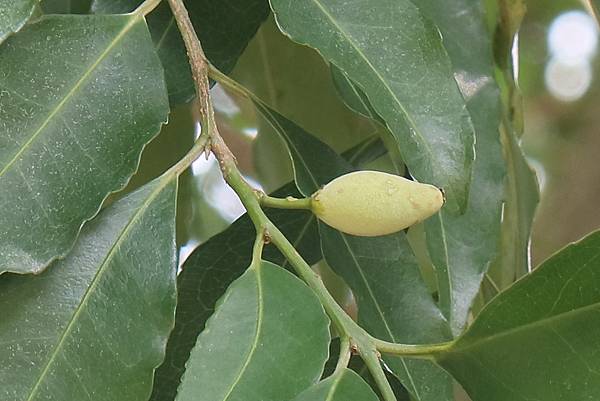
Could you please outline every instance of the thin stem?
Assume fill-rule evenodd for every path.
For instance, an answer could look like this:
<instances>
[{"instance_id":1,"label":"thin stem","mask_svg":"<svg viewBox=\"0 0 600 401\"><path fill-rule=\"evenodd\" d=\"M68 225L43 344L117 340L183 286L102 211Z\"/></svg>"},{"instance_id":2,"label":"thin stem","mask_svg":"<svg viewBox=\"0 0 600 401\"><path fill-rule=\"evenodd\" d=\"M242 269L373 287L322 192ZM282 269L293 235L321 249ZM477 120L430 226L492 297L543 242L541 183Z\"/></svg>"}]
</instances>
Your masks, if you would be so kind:
<instances>
[{"instance_id":1,"label":"thin stem","mask_svg":"<svg viewBox=\"0 0 600 401\"><path fill-rule=\"evenodd\" d=\"M182 0L169 0L169 4L183 38L187 51L193 78L198 98L199 108L202 130L210 136L210 133L217 131L212 104L209 94L208 69L208 64L203 50L201 45Z\"/></svg>"},{"instance_id":2,"label":"thin stem","mask_svg":"<svg viewBox=\"0 0 600 401\"><path fill-rule=\"evenodd\" d=\"M375 346L380 352L388 354L403 356L409 356L422 359L431 359L436 354L442 353L446 351L451 347L453 343L452 341L443 343L420 345L409 345L393 343L377 339L374 339Z\"/></svg>"},{"instance_id":3,"label":"thin stem","mask_svg":"<svg viewBox=\"0 0 600 401\"><path fill-rule=\"evenodd\" d=\"M337 373L348 366L351 356L351 349L350 338L345 335L341 337L339 356L334 373Z\"/></svg>"},{"instance_id":4,"label":"thin stem","mask_svg":"<svg viewBox=\"0 0 600 401\"><path fill-rule=\"evenodd\" d=\"M265 103L252 92L242 85L236 81L220 71L215 67L211 64L209 64L208 69L210 77L228 89L236 93L241 96L258 102L263 104Z\"/></svg>"},{"instance_id":5,"label":"thin stem","mask_svg":"<svg viewBox=\"0 0 600 401\"><path fill-rule=\"evenodd\" d=\"M396 397L383 370L379 356L376 350L362 354L361 355L365 364L369 370L378 387L382 394L384 401L397 401Z\"/></svg>"},{"instance_id":6,"label":"thin stem","mask_svg":"<svg viewBox=\"0 0 600 401\"><path fill-rule=\"evenodd\" d=\"M136 8L133 12L133 14L144 16L148 15L151 11L152 11L160 4L161 0L146 0Z\"/></svg>"},{"instance_id":7,"label":"thin stem","mask_svg":"<svg viewBox=\"0 0 600 401\"><path fill-rule=\"evenodd\" d=\"M283 209L300 209L309 210L311 209L312 199L310 198L306 198L298 199L293 197L279 198L272 197L267 195L263 193L259 193L259 201L261 206L266 207L276 208Z\"/></svg>"},{"instance_id":8,"label":"thin stem","mask_svg":"<svg viewBox=\"0 0 600 401\"><path fill-rule=\"evenodd\" d=\"M258 264L262 261L262 256L263 248L265 243L264 232L263 230L257 230L257 233L255 241L253 247L252 260L251 264L253 265Z\"/></svg>"},{"instance_id":9,"label":"thin stem","mask_svg":"<svg viewBox=\"0 0 600 401\"><path fill-rule=\"evenodd\" d=\"M178 176L182 173L197 159L206 152L206 149L209 136L207 135L201 135L196 141L188 153L175 164L169 170L166 174L170 173Z\"/></svg>"}]
</instances>

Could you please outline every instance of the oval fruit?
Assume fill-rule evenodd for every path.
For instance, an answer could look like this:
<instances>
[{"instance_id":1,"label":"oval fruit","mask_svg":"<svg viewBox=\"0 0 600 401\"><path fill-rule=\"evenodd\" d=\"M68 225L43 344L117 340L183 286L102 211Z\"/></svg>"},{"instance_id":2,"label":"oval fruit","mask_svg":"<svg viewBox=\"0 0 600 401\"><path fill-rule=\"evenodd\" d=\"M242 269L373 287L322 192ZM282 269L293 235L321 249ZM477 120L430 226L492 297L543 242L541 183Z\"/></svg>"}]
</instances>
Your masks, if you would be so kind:
<instances>
[{"instance_id":1,"label":"oval fruit","mask_svg":"<svg viewBox=\"0 0 600 401\"><path fill-rule=\"evenodd\" d=\"M332 227L349 234L360 236L379 236L396 232L422 221L437 212L443 206L444 198L442 191L433 185L418 183L399 176L377 171L357 171L336 178L312 195L312 210L318 218Z\"/></svg>"}]
</instances>

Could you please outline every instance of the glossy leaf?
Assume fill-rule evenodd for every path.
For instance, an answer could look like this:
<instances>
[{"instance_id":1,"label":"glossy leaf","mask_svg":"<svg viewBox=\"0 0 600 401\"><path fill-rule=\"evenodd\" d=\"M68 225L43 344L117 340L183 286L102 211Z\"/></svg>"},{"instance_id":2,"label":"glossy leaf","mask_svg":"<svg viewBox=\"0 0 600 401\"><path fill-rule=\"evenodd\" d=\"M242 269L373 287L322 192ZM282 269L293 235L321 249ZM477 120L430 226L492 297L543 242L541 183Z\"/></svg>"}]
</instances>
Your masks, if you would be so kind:
<instances>
[{"instance_id":1,"label":"glossy leaf","mask_svg":"<svg viewBox=\"0 0 600 401\"><path fill-rule=\"evenodd\" d=\"M176 259L175 234L176 180L163 178L147 185L110 206L85 227L75 247L66 259L54 262L52 267L38 276L3 275L0 279L0 306L2 313L0 324L0 357L3 361L0 367L0 399L7 401L69 400L110 401L121 399L145 401L151 392L153 372L163 359L167 337L174 324Z\"/></svg>"},{"instance_id":2,"label":"glossy leaf","mask_svg":"<svg viewBox=\"0 0 600 401\"><path fill-rule=\"evenodd\" d=\"M317 384L309 388L292 400L295 401L378 401L378 398L371 388L363 380L357 373L349 369L343 369Z\"/></svg>"},{"instance_id":3,"label":"glossy leaf","mask_svg":"<svg viewBox=\"0 0 600 401\"><path fill-rule=\"evenodd\" d=\"M192 21L207 57L218 69L225 73L231 71L248 43L269 13L268 1L264 0L194 0L185 2ZM195 95L195 91L185 47L177 26L167 1L163 1L161 5L148 16L148 24L158 53L163 63L171 103L180 103L190 101ZM128 13L140 4L142 0L93 0L92 12L100 14L116 13Z\"/></svg>"},{"instance_id":4,"label":"glossy leaf","mask_svg":"<svg viewBox=\"0 0 600 401\"><path fill-rule=\"evenodd\" d=\"M400 144L403 158L412 174L420 181L434 184L445 189L448 200L446 208L456 212L466 206L471 176L471 165L474 158L473 145L474 139L473 128L463 100L454 81L449 59L442 45L437 29L422 16L409 0L384 0L373 3L363 1L271 0L279 26L295 41L314 47L330 62L338 67L366 93L375 110L384 120Z\"/></svg>"},{"instance_id":5,"label":"glossy leaf","mask_svg":"<svg viewBox=\"0 0 600 401\"><path fill-rule=\"evenodd\" d=\"M264 261L252 265L245 274L233 283L220 301L205 330L200 335L188 361L176 399L180 401L211 401L223 399L234 401L278 401L292 398L320 378L328 354L329 336L329 322L320 303L313 292L299 279L279 266Z\"/></svg>"},{"instance_id":6,"label":"glossy leaf","mask_svg":"<svg viewBox=\"0 0 600 401\"><path fill-rule=\"evenodd\" d=\"M539 400L551 401L568 400L593 400L600 394L598 350L600 346L600 339L597 329L600 325L600 288L598 284L600 268L600 233L596 232L579 242L569 246L551 258L530 274L502 293L487 305L464 335L453 344L448 351L437 355L438 362L456 377L474 401Z\"/></svg>"},{"instance_id":7,"label":"glossy leaf","mask_svg":"<svg viewBox=\"0 0 600 401\"><path fill-rule=\"evenodd\" d=\"M213 313L215 303L223 294L229 285L245 271L250 262L255 234L255 227L245 214L235 222L226 230L200 246L187 258L177 279L178 293L178 301L175 327L169 339L165 361L157 371L151 400L158 401L174 399L187 360L199 334L203 329L207 319ZM315 219L310 212L277 210L268 210L267 214L293 244L309 263L314 263L321 258L320 247ZM284 258L272 245L264 249L264 258L280 265L287 264ZM278 196L297 195L292 183L274 193Z\"/></svg>"},{"instance_id":8,"label":"glossy leaf","mask_svg":"<svg viewBox=\"0 0 600 401\"><path fill-rule=\"evenodd\" d=\"M142 148L158 133L161 124L167 120L168 107L162 71L143 19L136 14L122 16L47 16L30 25L4 43L0 50L0 250L0 273L7 271L22 273L39 272L54 258L64 256L72 246L83 222L94 216L105 197L111 192L123 188L136 169Z\"/></svg>"},{"instance_id":9,"label":"glossy leaf","mask_svg":"<svg viewBox=\"0 0 600 401\"><path fill-rule=\"evenodd\" d=\"M412 344L440 342L450 338L450 331L446 321L432 299L422 278L418 266L403 232L381 237L357 237L341 233L324 225L319 225L324 256L331 268L345 280L352 290L357 302L359 323L372 335L388 341ZM386 358L386 363L417 401L439 401L452 399L452 379L439 367L428 361L410 359Z\"/></svg>"},{"instance_id":10,"label":"glossy leaf","mask_svg":"<svg viewBox=\"0 0 600 401\"><path fill-rule=\"evenodd\" d=\"M352 167L334 151L318 139L313 136L296 124L262 103L255 102L256 107L277 133L286 143L293 164L295 181L298 188L303 195L310 196L322 186L343 173L351 171Z\"/></svg>"},{"instance_id":11,"label":"glossy leaf","mask_svg":"<svg viewBox=\"0 0 600 401\"><path fill-rule=\"evenodd\" d=\"M443 208L441 213L428 219L425 224L428 250L432 261L436 269L440 307L450 323L454 334L460 333L465 324L472 301L479 290L483 275L494 258L498 248L505 169L499 137L500 111L500 95L494 76L494 69L490 38L485 23L483 4L477 1L465 0L453 0L445 2L443 7L435 0L423 0L416 3L424 15L434 21L441 31L445 46L451 58L457 82L465 100L475 128L476 136L475 152L477 156L473 166L473 179L467 208L464 215L456 216Z\"/></svg>"},{"instance_id":12,"label":"glossy leaf","mask_svg":"<svg viewBox=\"0 0 600 401\"><path fill-rule=\"evenodd\" d=\"M32 15L38 0L0 0L0 44L11 34L20 30L27 21Z\"/></svg>"}]
</instances>

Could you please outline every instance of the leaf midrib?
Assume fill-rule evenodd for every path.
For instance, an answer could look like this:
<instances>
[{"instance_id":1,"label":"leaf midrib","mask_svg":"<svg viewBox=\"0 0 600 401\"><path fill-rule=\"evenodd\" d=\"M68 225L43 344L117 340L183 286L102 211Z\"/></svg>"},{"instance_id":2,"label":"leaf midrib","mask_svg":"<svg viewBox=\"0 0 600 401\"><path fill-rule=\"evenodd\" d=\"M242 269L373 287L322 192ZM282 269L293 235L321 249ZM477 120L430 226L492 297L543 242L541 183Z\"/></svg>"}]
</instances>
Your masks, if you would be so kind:
<instances>
[{"instance_id":1,"label":"leaf midrib","mask_svg":"<svg viewBox=\"0 0 600 401\"><path fill-rule=\"evenodd\" d=\"M378 314L379 314L388 334L393 342L396 342L396 338L388 324L387 320L385 317L377 299L374 294L367 279L366 278L358 260L348 242L344 234L338 233L341 237L352 259L354 264L360 275L377 310ZM408 368L403 358L400 359L407 375L413 388L413 392L419 401L422 399L417 389L411 373Z\"/></svg>"},{"instance_id":2,"label":"leaf midrib","mask_svg":"<svg viewBox=\"0 0 600 401\"><path fill-rule=\"evenodd\" d=\"M92 63L72 88L50 113L40 126L22 146L0 172L0 178L5 174L20 157L31 145L64 106L75 94L81 86L85 83L92 73L130 30L142 17L137 14L130 14L131 16L128 22L109 44L105 50L101 53L94 63Z\"/></svg>"},{"instance_id":3,"label":"leaf midrib","mask_svg":"<svg viewBox=\"0 0 600 401\"><path fill-rule=\"evenodd\" d=\"M171 181L172 177L168 176L160 181L157 187L143 203L124 227L114 243L110 248L106 256L101 263L99 268L92 279L73 315L65 328L63 333L46 363L43 370L28 396L27 401L32 401L36 395L42 382L43 382L60 351L65 341L93 293L104 274L109 263L113 258L120 246L137 222L141 217L148 207Z\"/></svg>"},{"instance_id":4,"label":"leaf midrib","mask_svg":"<svg viewBox=\"0 0 600 401\"><path fill-rule=\"evenodd\" d=\"M445 352L441 354L443 355L446 353L450 354L455 353L465 353L467 350L479 347L482 345L503 337L509 336L522 331L526 331L539 326L543 326L548 323L568 317L572 315L576 315L587 312L596 308L600 308L600 301L599 301L580 308L571 310L548 317L547 317L499 332L488 336L482 337L469 343L463 345L459 342L456 342L457 346L455 347L451 347Z\"/></svg>"},{"instance_id":5,"label":"leaf midrib","mask_svg":"<svg viewBox=\"0 0 600 401\"><path fill-rule=\"evenodd\" d=\"M325 7L321 3L319 0L312 0L314 4L318 7L340 33L347 39L349 44L355 49L358 54L367 64L376 75L378 79L383 85L387 92L389 93L404 115L407 123L413 128L413 132L417 135L424 149L428 154L431 160L435 160L433 153L428 143L424 138L419 128L400 100L392 90L377 68L373 65L360 48L354 41L351 35L343 29ZM386 125L389 125L386 120Z\"/></svg>"},{"instance_id":6,"label":"leaf midrib","mask_svg":"<svg viewBox=\"0 0 600 401\"><path fill-rule=\"evenodd\" d=\"M233 392L246 371L258 347L260 337L262 333L262 328L264 316L264 298L262 280L261 268L260 264L254 267L253 267L256 278L258 307L256 328L253 342L244 362L238 374L232 383L228 391L224 396L223 401L227 401Z\"/></svg>"}]
</instances>

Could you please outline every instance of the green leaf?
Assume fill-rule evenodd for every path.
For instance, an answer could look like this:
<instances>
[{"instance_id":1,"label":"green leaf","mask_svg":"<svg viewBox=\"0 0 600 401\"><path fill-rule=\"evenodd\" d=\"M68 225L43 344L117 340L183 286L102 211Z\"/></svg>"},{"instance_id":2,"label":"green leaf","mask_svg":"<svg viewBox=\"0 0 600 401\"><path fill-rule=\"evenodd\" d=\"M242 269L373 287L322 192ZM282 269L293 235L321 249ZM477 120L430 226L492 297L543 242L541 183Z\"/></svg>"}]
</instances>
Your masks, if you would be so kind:
<instances>
[{"instance_id":1,"label":"green leaf","mask_svg":"<svg viewBox=\"0 0 600 401\"><path fill-rule=\"evenodd\" d=\"M38 0L0 0L0 44L11 34L20 30L32 15Z\"/></svg>"},{"instance_id":2,"label":"green leaf","mask_svg":"<svg viewBox=\"0 0 600 401\"><path fill-rule=\"evenodd\" d=\"M196 249L185 262L177 280L178 298L175 327L169 339L165 361L157 371L154 388L151 400L161 401L174 399L187 361L198 336L202 330L207 319L213 313L215 303L223 294L228 286L244 272L250 263L253 243L255 239L255 227L246 214L227 229ZM311 212L278 210L267 210L268 216L282 231L309 263L316 263L321 257L316 221ZM264 251L264 258L281 265L287 264L284 258L273 246L267 246ZM289 184L274 193L279 196L296 195L293 184Z\"/></svg>"},{"instance_id":3,"label":"green leaf","mask_svg":"<svg viewBox=\"0 0 600 401\"><path fill-rule=\"evenodd\" d=\"M52 267L38 276L3 275L0 279L0 307L2 314L0 325L0 376L2 380L0 399L7 401L76 400L112 401L121 399L145 401L151 392L153 371L162 362L167 338L174 321L176 261L175 234L176 180L162 177L110 206L84 228L76 245L67 258L54 263Z\"/></svg>"},{"instance_id":4,"label":"green leaf","mask_svg":"<svg viewBox=\"0 0 600 401\"><path fill-rule=\"evenodd\" d=\"M368 118L382 122L381 118L377 114L374 110L367 96L344 72L334 65L332 63L331 70L332 78L337 90L347 107L356 112Z\"/></svg>"},{"instance_id":5,"label":"green leaf","mask_svg":"<svg viewBox=\"0 0 600 401\"><path fill-rule=\"evenodd\" d=\"M326 379L302 392L302 393L292 400L295 401L378 401L378 398L370 387L363 380L360 376L350 369L343 369Z\"/></svg>"},{"instance_id":6,"label":"green leaf","mask_svg":"<svg viewBox=\"0 0 600 401\"><path fill-rule=\"evenodd\" d=\"M324 185L341 174L351 171L352 167L334 151L318 139L308 133L302 128L267 106L263 103L255 102L256 107L265 119L270 123L274 130L286 143L293 164L295 181L298 188L303 195L310 196Z\"/></svg>"},{"instance_id":7,"label":"green leaf","mask_svg":"<svg viewBox=\"0 0 600 401\"><path fill-rule=\"evenodd\" d=\"M417 264L404 233L372 238L349 236L321 224L319 224L324 256L331 268L345 280L352 290L357 302L359 322L369 333L379 338L392 342L416 344L437 343L450 338L450 331L446 321L432 299L422 278ZM452 399L452 379L441 369L430 361L394 358L386 358L386 363L417 401L439 401Z\"/></svg>"},{"instance_id":8,"label":"green leaf","mask_svg":"<svg viewBox=\"0 0 600 401\"><path fill-rule=\"evenodd\" d=\"M500 94L494 78L494 69L491 42L485 23L483 4L468 0L453 0L444 2L444 8L436 0L423 0L416 3L425 16L435 22L441 31L445 46L451 58L457 82L467 103L467 108L475 127L476 137L475 151L477 156L473 166L473 176L467 209L463 215L457 216L444 209L425 223L427 243L431 259L436 269L437 276L440 308L449 321L454 334L460 333L465 324L472 301L479 290L483 275L494 258L498 248L505 170L499 138L500 112Z\"/></svg>"},{"instance_id":9,"label":"green leaf","mask_svg":"<svg viewBox=\"0 0 600 401\"><path fill-rule=\"evenodd\" d=\"M473 128L462 97L456 86L449 59L442 45L439 33L435 27L420 15L416 7L408 0L382 0L377 2L304 0L272 0L271 4L279 25L294 41L314 47L329 61L338 67L367 94L375 110L384 120L400 144L403 158L412 174L420 181L431 183L444 188L448 199L446 208L455 212L466 207L471 178L471 165L474 158L473 145L474 139Z\"/></svg>"},{"instance_id":10,"label":"green leaf","mask_svg":"<svg viewBox=\"0 0 600 401\"><path fill-rule=\"evenodd\" d=\"M41 0L40 5L44 13L49 14L87 14L90 10L91 0Z\"/></svg>"},{"instance_id":11,"label":"green leaf","mask_svg":"<svg viewBox=\"0 0 600 401\"><path fill-rule=\"evenodd\" d=\"M539 400L551 401L568 400L593 400L600 394L600 363L597 352L600 346L598 331L600 324L600 286L598 286L600 262L600 232L596 232L577 243L570 245L544 263L531 274L519 281L488 304L465 334L461 337L446 351L436 357L437 361L459 381L474 401Z\"/></svg>"},{"instance_id":12,"label":"green leaf","mask_svg":"<svg viewBox=\"0 0 600 401\"><path fill-rule=\"evenodd\" d=\"M329 321L316 296L303 282L287 271L271 263L263 261L252 265L244 275L234 282L220 301L204 332L200 335L189 360L178 391L177 400L211 401L225 399L232 401L279 401L292 398L320 378L328 354L329 334Z\"/></svg>"},{"instance_id":13,"label":"green leaf","mask_svg":"<svg viewBox=\"0 0 600 401\"><path fill-rule=\"evenodd\" d=\"M273 18L269 18L260 28L241 57L231 76L249 89L269 107L291 120L321 140L329 144L337 151L344 151L364 139L374 131L371 122L353 113L340 101L331 78L330 68L314 49L297 44L281 33ZM266 188L276 188L291 179L293 175L288 163L289 158L283 143L264 120L258 119L258 135L254 143L254 162L261 181ZM273 169L272 165L277 165L278 169Z\"/></svg>"},{"instance_id":14,"label":"green leaf","mask_svg":"<svg viewBox=\"0 0 600 401\"><path fill-rule=\"evenodd\" d=\"M30 25L4 43L0 50L0 122L0 270L20 273L41 272L54 258L64 256L72 246L83 222L94 216L108 193L123 188L136 169L142 148L153 138L167 118L168 107L161 66L155 53L143 18L135 14L121 16L47 16Z\"/></svg>"},{"instance_id":15,"label":"green leaf","mask_svg":"<svg viewBox=\"0 0 600 401\"><path fill-rule=\"evenodd\" d=\"M490 278L498 288L503 289L510 285L519 278L531 271L529 250L531 233L534 215L539 201L538 183L535 174L527 162L514 133L504 131L503 136L505 153L508 167L508 174L506 180L506 198L503 213L500 253L489 271Z\"/></svg>"},{"instance_id":16,"label":"green leaf","mask_svg":"<svg viewBox=\"0 0 600 401\"><path fill-rule=\"evenodd\" d=\"M227 73L231 71L248 43L269 13L268 1L264 0L194 0L185 2L189 14L207 57L220 71ZM166 0L148 16L148 24L158 53L163 63L171 104L187 102L195 96L195 91L185 47L174 18ZM93 0L92 12L100 14L129 12L142 2L139 0Z\"/></svg>"}]
</instances>

